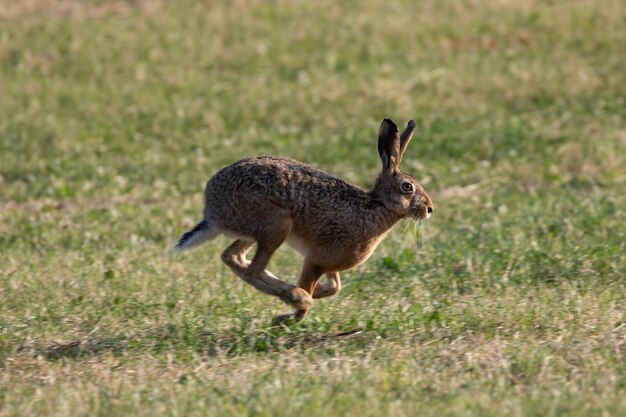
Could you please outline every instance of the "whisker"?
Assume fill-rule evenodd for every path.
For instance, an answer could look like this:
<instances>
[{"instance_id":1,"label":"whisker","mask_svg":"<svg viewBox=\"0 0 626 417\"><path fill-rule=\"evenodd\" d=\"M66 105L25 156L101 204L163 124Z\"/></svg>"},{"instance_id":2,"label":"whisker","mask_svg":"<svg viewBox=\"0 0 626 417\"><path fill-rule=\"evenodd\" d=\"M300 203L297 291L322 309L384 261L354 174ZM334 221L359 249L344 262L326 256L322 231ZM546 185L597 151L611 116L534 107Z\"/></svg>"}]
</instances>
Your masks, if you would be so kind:
<instances>
[{"instance_id":1,"label":"whisker","mask_svg":"<svg viewBox=\"0 0 626 417\"><path fill-rule=\"evenodd\" d=\"M392 253L393 253L397 252L399 245L403 242L403 238L405 234L409 227L410 223L405 219L401 220L405 225L398 239L394 239L394 244L392 248Z\"/></svg>"},{"instance_id":2,"label":"whisker","mask_svg":"<svg viewBox=\"0 0 626 417\"><path fill-rule=\"evenodd\" d=\"M429 239L434 235L436 231L432 221L431 219L427 219L426 223L427 231L427 236Z\"/></svg>"},{"instance_id":3,"label":"whisker","mask_svg":"<svg viewBox=\"0 0 626 417\"><path fill-rule=\"evenodd\" d=\"M393 243L391 249L391 253L397 253L399 248L404 247L403 245L405 236L411 226L411 240L415 240L408 243L408 247L413 249L416 254L434 234L434 228L430 219L419 220L407 219L403 219L400 226L401 230L400 234L395 233L393 236Z\"/></svg>"},{"instance_id":4,"label":"whisker","mask_svg":"<svg viewBox=\"0 0 626 417\"><path fill-rule=\"evenodd\" d=\"M413 234L417 240L415 246L415 250L417 251L422 248L427 241L431 239L435 232L435 229L430 219L425 219L415 223Z\"/></svg>"},{"instance_id":5,"label":"whisker","mask_svg":"<svg viewBox=\"0 0 626 417\"><path fill-rule=\"evenodd\" d=\"M423 239L422 226L423 222L421 221L417 223L416 223L414 227L414 231L413 233L416 238L415 249L416 253L422 248L423 244Z\"/></svg>"}]
</instances>

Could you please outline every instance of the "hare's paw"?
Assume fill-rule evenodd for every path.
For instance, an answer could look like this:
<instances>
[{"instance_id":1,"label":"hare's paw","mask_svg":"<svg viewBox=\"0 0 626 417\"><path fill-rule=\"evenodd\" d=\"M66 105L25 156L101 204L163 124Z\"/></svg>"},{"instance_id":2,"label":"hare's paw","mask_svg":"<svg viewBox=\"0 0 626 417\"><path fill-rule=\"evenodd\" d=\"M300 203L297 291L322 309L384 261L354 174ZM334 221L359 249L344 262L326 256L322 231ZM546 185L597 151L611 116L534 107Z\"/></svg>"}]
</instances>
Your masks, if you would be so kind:
<instances>
[{"instance_id":1,"label":"hare's paw","mask_svg":"<svg viewBox=\"0 0 626 417\"><path fill-rule=\"evenodd\" d=\"M290 290L290 300L287 302L298 310L308 310L313 304L313 299L311 295L303 289L298 287L296 287Z\"/></svg>"},{"instance_id":2,"label":"hare's paw","mask_svg":"<svg viewBox=\"0 0 626 417\"><path fill-rule=\"evenodd\" d=\"M273 318L272 322L272 326L288 325L292 323L296 323L302 321L306 316L309 310L297 310L293 313L282 314Z\"/></svg>"},{"instance_id":3,"label":"hare's paw","mask_svg":"<svg viewBox=\"0 0 626 417\"><path fill-rule=\"evenodd\" d=\"M288 313L284 314L281 314L277 316L275 316L272 320L272 326L276 327L278 326L287 325L291 323L296 323L294 322L298 321L295 313Z\"/></svg>"}]
</instances>

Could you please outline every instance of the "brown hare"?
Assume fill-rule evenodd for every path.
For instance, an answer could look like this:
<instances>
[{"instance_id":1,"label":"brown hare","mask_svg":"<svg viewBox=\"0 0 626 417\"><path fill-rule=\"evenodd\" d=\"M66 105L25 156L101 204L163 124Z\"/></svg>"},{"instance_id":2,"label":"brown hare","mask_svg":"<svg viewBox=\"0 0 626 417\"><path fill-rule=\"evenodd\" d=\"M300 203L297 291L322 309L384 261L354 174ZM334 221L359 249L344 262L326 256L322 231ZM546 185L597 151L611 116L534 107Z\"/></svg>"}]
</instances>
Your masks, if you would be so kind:
<instances>
[{"instance_id":1,"label":"brown hare","mask_svg":"<svg viewBox=\"0 0 626 417\"><path fill-rule=\"evenodd\" d=\"M315 299L337 294L341 288L339 272L352 268L364 262L392 227L403 218L422 220L431 216L433 203L420 184L412 177L399 170L400 161L415 129L415 122L410 120L401 135L392 120L384 119L378 134L378 153L382 162L382 170L371 189L367 190L305 164L283 157L265 156L246 158L222 169L209 180L205 189L204 219L190 231L183 234L174 247L174 251L182 251L202 244L221 234L237 239L222 253L221 258L235 274L261 292L276 296L295 309L295 313L276 316L274 325L292 317L298 321L306 316ZM279 279L265 268L274 253L285 241L305 257L297 286ZM245 255L256 242L257 250L250 262ZM324 285L318 285L318 280L324 273L329 281Z\"/></svg>"}]
</instances>

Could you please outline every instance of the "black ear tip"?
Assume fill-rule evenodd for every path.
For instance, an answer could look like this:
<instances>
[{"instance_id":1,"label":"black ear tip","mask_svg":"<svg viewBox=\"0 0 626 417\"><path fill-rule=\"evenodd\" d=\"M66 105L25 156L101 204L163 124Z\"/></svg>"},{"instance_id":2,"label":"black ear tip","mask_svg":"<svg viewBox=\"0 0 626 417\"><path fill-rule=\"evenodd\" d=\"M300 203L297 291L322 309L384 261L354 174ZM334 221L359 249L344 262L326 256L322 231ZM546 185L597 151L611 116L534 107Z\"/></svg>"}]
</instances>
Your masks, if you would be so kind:
<instances>
[{"instance_id":1,"label":"black ear tip","mask_svg":"<svg viewBox=\"0 0 626 417\"><path fill-rule=\"evenodd\" d=\"M396 131L398 130L396 124L390 119L385 118L382 123L380 127L387 126L393 130L391 131Z\"/></svg>"},{"instance_id":2,"label":"black ear tip","mask_svg":"<svg viewBox=\"0 0 626 417\"><path fill-rule=\"evenodd\" d=\"M415 121L412 119L408 121L407 126L408 127L415 127L416 125Z\"/></svg>"}]
</instances>

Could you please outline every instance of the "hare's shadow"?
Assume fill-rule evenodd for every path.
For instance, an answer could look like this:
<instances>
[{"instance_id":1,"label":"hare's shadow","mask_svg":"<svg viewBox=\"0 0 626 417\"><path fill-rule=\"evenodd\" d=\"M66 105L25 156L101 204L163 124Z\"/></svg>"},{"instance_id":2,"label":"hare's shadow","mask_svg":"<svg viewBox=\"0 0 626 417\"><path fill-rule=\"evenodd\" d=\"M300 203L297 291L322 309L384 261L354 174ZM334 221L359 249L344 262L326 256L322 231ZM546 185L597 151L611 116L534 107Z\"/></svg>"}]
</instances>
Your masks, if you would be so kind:
<instances>
[{"instance_id":1,"label":"hare's shadow","mask_svg":"<svg viewBox=\"0 0 626 417\"><path fill-rule=\"evenodd\" d=\"M50 360L99 356L107 353L120 356L128 352L143 352L158 354L167 350L186 349L190 348L199 354L211 357L218 356L236 356L247 353L275 353L326 346L335 346L339 344L352 343L361 348L367 347L377 339L377 332L367 332L360 328L336 332L295 332L289 327L268 327L245 332L239 327L234 326L224 330L197 330L191 333L184 331L168 323L138 337L130 337L124 334L107 334L105 330L95 334L91 334L84 338L70 341L59 341L53 340L36 349L36 353Z\"/></svg>"}]
</instances>

